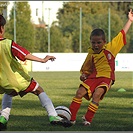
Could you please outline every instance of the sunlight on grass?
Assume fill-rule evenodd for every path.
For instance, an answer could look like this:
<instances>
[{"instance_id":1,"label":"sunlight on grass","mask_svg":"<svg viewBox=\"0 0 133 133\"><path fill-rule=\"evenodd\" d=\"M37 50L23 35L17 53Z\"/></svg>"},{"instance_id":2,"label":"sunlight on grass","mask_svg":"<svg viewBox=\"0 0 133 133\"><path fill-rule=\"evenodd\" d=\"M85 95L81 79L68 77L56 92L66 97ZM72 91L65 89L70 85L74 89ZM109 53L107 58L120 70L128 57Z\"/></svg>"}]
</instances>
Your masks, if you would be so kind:
<instances>
[{"instance_id":1,"label":"sunlight on grass","mask_svg":"<svg viewBox=\"0 0 133 133\"><path fill-rule=\"evenodd\" d=\"M82 122L81 118L86 112L89 102L84 99L83 100L82 104L77 116L77 124L69 128L64 128L60 126L54 126L50 125L47 114L46 109L42 108L40 103L38 97L32 94L28 94L22 98L18 96L13 98L13 105L12 107L10 119L8 123L8 131L132 131L133 129L133 123L132 119L133 113L133 103L132 99L133 93L132 80L133 76L131 72L116 72L116 82L105 96L105 97L100 103L99 109L96 114L91 126L90 127L86 127L82 126ZM36 72L32 73L31 71L30 75L32 75L39 83L44 89L53 102L55 107L61 105L63 105L69 107L70 103L76 92L80 83L80 82L79 78L80 74L79 72ZM123 88L127 91L123 92L118 92L119 88ZM0 99L2 99L2 95L0 95Z\"/></svg>"}]
</instances>

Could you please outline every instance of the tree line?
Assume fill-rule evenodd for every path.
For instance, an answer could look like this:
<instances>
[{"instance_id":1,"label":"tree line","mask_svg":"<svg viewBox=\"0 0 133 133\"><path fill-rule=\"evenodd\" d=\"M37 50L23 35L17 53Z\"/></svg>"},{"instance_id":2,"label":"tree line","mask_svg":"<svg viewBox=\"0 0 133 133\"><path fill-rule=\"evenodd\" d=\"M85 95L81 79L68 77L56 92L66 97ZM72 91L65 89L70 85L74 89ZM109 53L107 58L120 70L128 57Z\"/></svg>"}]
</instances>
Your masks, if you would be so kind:
<instances>
[{"instance_id":1,"label":"tree line","mask_svg":"<svg viewBox=\"0 0 133 133\"><path fill-rule=\"evenodd\" d=\"M107 42L111 39L118 34L118 33L123 27L127 20L128 11L133 7L133 2L86 2L65 2L64 0L62 8L58 9L57 16L58 21L53 22L50 28L50 52L61 53L78 53L81 44L82 53L86 52L90 46L89 36L91 31L96 28L101 28L105 31L106 35L106 40ZM27 1L22 2L14 2L16 5L16 34L16 42L27 49L31 52L48 52L48 29L45 23L40 18L39 20L40 24L38 26L31 22L31 10L30 6ZM7 21L5 36L7 38L14 39L14 8L12 7L9 17ZM129 53L133 52L133 26L129 29L126 39L127 37L127 45L119 52L124 53ZM0 6L0 12L2 9Z\"/></svg>"}]
</instances>

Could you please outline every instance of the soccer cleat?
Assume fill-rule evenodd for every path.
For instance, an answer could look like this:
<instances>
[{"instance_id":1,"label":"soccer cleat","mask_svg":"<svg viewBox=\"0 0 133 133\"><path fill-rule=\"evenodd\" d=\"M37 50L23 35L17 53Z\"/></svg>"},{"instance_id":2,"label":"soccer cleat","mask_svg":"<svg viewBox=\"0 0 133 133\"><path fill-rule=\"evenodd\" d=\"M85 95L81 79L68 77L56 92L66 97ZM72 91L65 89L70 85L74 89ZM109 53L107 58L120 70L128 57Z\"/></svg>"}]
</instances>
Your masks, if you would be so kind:
<instances>
[{"instance_id":1,"label":"soccer cleat","mask_svg":"<svg viewBox=\"0 0 133 133\"><path fill-rule=\"evenodd\" d=\"M62 118L58 116L49 116L50 123L55 123L61 120L62 120Z\"/></svg>"},{"instance_id":2,"label":"soccer cleat","mask_svg":"<svg viewBox=\"0 0 133 133\"><path fill-rule=\"evenodd\" d=\"M64 118L62 118L58 116L49 116L50 123L53 125L61 125L65 127L69 127L72 126L71 122L68 120Z\"/></svg>"},{"instance_id":3,"label":"soccer cleat","mask_svg":"<svg viewBox=\"0 0 133 133\"><path fill-rule=\"evenodd\" d=\"M7 128L7 121L4 116L0 116L0 131L6 130Z\"/></svg>"},{"instance_id":4,"label":"soccer cleat","mask_svg":"<svg viewBox=\"0 0 133 133\"><path fill-rule=\"evenodd\" d=\"M86 120L85 117L85 116L82 117L84 127L85 126L89 126L91 123Z\"/></svg>"},{"instance_id":5,"label":"soccer cleat","mask_svg":"<svg viewBox=\"0 0 133 133\"><path fill-rule=\"evenodd\" d=\"M70 120L71 124L74 125L75 125L76 121L77 120L74 121Z\"/></svg>"}]
</instances>

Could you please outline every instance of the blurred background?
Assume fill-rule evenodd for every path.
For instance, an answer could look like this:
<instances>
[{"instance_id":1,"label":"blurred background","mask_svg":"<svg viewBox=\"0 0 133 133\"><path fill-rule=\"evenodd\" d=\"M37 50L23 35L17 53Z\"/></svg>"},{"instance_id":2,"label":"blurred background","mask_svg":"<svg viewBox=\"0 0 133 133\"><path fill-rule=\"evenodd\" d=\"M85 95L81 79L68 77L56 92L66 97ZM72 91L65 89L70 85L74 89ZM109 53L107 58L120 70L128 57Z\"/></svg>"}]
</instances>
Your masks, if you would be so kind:
<instances>
[{"instance_id":1,"label":"blurred background","mask_svg":"<svg viewBox=\"0 0 133 133\"><path fill-rule=\"evenodd\" d=\"M127 20L127 15L130 8L133 8L133 2L88 2L90 1L82 2L78 1L74 2L68 1L26 1L22 2L18 1L8 1L6 2L0 2L0 12L3 14L7 21L6 28L5 37L12 39L20 45L24 47L32 52L36 53L37 52L42 53L40 52L47 53L86 53L90 45L89 38L90 33L93 29L97 28L101 28L105 31L106 35L106 41L109 42L112 38L118 34L118 33L123 27ZM133 53L133 27L132 25L127 35L127 45L119 52L124 53Z\"/></svg>"}]
</instances>

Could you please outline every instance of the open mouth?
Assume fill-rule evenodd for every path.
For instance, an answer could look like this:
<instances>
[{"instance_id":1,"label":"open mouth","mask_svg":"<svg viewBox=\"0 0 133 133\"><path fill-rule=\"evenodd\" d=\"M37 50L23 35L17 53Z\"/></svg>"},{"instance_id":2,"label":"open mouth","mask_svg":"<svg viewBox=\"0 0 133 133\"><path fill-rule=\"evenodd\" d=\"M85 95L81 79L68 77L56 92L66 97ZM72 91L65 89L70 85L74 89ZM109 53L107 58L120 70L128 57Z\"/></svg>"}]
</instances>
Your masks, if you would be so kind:
<instances>
[{"instance_id":1,"label":"open mouth","mask_svg":"<svg viewBox=\"0 0 133 133\"><path fill-rule=\"evenodd\" d=\"M94 52L97 53L99 52L99 48L94 48Z\"/></svg>"},{"instance_id":2,"label":"open mouth","mask_svg":"<svg viewBox=\"0 0 133 133\"><path fill-rule=\"evenodd\" d=\"M94 48L94 51L99 51L99 48Z\"/></svg>"},{"instance_id":3,"label":"open mouth","mask_svg":"<svg viewBox=\"0 0 133 133\"><path fill-rule=\"evenodd\" d=\"M95 48L93 49L98 50L100 48Z\"/></svg>"}]
</instances>

